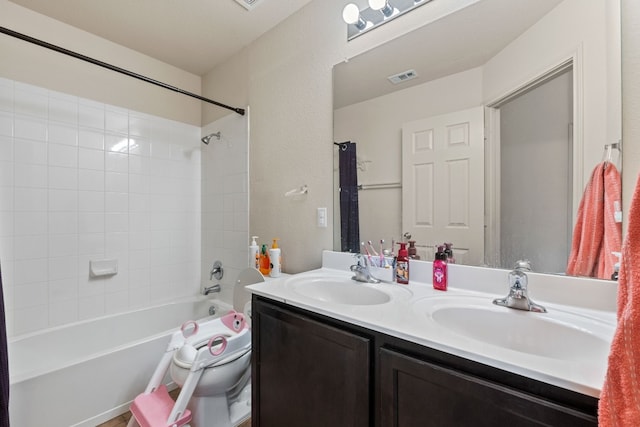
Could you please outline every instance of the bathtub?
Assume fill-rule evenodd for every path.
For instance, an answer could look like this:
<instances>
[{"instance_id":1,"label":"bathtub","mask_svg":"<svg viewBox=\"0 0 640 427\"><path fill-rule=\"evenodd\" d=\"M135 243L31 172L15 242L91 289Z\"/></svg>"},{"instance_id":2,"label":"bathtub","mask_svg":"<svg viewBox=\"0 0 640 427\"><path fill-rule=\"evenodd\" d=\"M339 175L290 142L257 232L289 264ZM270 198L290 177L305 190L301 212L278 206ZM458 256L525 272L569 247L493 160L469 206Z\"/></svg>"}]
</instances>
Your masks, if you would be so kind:
<instances>
[{"instance_id":1,"label":"bathtub","mask_svg":"<svg viewBox=\"0 0 640 427\"><path fill-rule=\"evenodd\" d=\"M93 427L127 411L132 400L144 390L168 343L170 333L174 332L185 320L209 318L209 308L213 305L216 310L216 316L227 313L232 307L222 301L196 297L164 305L89 320L19 336L9 340L10 400L11 425L22 427Z\"/></svg>"}]
</instances>

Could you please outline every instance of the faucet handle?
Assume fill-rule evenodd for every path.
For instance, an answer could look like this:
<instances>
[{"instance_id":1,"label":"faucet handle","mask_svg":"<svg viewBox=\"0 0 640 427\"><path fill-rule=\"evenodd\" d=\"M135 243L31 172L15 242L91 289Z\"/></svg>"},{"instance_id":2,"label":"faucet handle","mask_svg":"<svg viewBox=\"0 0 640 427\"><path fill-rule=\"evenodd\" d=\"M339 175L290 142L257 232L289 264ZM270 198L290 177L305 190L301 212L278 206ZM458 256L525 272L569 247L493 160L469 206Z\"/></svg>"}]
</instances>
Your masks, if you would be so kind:
<instances>
[{"instance_id":1,"label":"faucet handle","mask_svg":"<svg viewBox=\"0 0 640 427\"><path fill-rule=\"evenodd\" d=\"M525 260L517 260L514 266L514 270L520 270L531 271L531 265L530 261L525 259Z\"/></svg>"}]
</instances>

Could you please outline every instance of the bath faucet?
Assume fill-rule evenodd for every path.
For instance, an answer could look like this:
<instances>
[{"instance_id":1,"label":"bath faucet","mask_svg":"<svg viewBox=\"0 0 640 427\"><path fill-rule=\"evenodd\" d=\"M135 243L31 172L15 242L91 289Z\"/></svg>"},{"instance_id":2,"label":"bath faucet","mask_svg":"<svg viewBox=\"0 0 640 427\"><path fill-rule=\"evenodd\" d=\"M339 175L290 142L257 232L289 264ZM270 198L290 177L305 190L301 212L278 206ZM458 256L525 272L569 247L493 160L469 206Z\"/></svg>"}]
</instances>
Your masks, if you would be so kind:
<instances>
[{"instance_id":1,"label":"bath faucet","mask_svg":"<svg viewBox=\"0 0 640 427\"><path fill-rule=\"evenodd\" d=\"M515 268L509 274L509 294L505 298L493 300L494 304L511 308L516 309L535 312L546 313L547 311L544 307L535 303L528 297L527 288L528 279L526 273L531 271L530 265L529 261L521 260L516 262Z\"/></svg>"},{"instance_id":2,"label":"bath faucet","mask_svg":"<svg viewBox=\"0 0 640 427\"><path fill-rule=\"evenodd\" d=\"M210 272L210 280L213 280L214 276L216 280L221 280L224 274L222 265L221 261L217 260L214 263Z\"/></svg>"},{"instance_id":3,"label":"bath faucet","mask_svg":"<svg viewBox=\"0 0 640 427\"><path fill-rule=\"evenodd\" d=\"M352 280L368 283L380 283L380 279L375 278L371 273L366 257L362 254L355 254L356 261L357 261L355 265L351 265L350 270L355 273L352 277Z\"/></svg>"},{"instance_id":4,"label":"bath faucet","mask_svg":"<svg viewBox=\"0 0 640 427\"><path fill-rule=\"evenodd\" d=\"M216 284L211 286L203 288L203 294L206 295L207 295L211 293L219 293L221 290L221 286L218 284Z\"/></svg>"}]
</instances>

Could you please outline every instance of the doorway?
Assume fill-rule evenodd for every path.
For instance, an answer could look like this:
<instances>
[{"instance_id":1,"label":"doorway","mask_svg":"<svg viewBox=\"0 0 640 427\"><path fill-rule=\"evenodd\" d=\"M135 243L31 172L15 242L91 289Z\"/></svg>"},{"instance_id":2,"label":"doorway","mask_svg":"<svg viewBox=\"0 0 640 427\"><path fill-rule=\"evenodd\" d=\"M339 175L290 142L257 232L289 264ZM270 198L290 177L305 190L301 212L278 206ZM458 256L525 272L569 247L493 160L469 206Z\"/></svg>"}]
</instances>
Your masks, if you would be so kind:
<instances>
[{"instance_id":1,"label":"doorway","mask_svg":"<svg viewBox=\"0 0 640 427\"><path fill-rule=\"evenodd\" d=\"M496 223L494 232L487 235L487 255L495 257L488 263L504 268L511 268L518 259L530 259L533 271L548 273L564 273L571 246L573 199L573 119L574 115L573 72L572 63L537 80L521 90L492 105L493 147L492 166L487 169L495 200L487 205L489 210L486 215Z\"/></svg>"}]
</instances>

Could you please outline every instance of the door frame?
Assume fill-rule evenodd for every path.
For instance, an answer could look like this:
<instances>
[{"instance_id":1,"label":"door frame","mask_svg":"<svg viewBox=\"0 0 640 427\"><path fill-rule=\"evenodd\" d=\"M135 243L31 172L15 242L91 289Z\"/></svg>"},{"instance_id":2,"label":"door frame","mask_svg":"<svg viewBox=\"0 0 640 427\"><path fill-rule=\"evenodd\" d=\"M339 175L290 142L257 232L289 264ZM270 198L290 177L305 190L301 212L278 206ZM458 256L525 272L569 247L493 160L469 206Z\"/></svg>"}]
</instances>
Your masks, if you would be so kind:
<instances>
[{"instance_id":1,"label":"door frame","mask_svg":"<svg viewBox=\"0 0 640 427\"><path fill-rule=\"evenodd\" d=\"M531 90L570 69L572 73L573 107L572 152L572 191L571 206L572 218L575 218L584 186L583 177L584 164L583 127L583 102L584 98L583 81L583 60L582 45L577 50L528 79L523 83L486 104L485 111L485 264L496 266L500 258L500 124L500 107L511 100Z\"/></svg>"}]
</instances>

